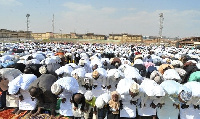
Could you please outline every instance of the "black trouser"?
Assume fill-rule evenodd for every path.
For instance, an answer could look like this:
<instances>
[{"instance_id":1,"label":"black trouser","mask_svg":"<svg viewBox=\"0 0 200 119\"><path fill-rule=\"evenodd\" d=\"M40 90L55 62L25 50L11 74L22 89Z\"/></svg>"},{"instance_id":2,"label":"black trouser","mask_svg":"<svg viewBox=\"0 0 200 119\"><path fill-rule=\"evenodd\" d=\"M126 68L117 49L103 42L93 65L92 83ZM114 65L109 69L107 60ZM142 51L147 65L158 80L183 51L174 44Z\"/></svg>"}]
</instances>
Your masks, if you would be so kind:
<instances>
[{"instance_id":1,"label":"black trouser","mask_svg":"<svg viewBox=\"0 0 200 119\"><path fill-rule=\"evenodd\" d=\"M98 110L98 119L104 119L106 116L108 111L107 108L103 107L105 108L99 109Z\"/></svg>"},{"instance_id":2,"label":"black trouser","mask_svg":"<svg viewBox=\"0 0 200 119\"><path fill-rule=\"evenodd\" d=\"M0 99L1 103L1 109L6 107L6 95L7 91L3 91Z\"/></svg>"}]
</instances>

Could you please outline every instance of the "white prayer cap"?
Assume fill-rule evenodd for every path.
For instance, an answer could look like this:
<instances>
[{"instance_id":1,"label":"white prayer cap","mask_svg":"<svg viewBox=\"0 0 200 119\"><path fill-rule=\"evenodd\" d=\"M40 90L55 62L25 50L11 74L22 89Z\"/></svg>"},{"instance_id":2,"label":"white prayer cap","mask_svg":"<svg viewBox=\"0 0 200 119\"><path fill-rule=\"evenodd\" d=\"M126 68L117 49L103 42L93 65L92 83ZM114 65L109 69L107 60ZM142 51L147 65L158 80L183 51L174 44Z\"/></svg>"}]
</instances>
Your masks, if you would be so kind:
<instances>
[{"instance_id":1,"label":"white prayer cap","mask_svg":"<svg viewBox=\"0 0 200 119\"><path fill-rule=\"evenodd\" d=\"M183 63L179 60L173 60L171 63L172 66L178 66L182 67L183 65Z\"/></svg>"},{"instance_id":2,"label":"white prayer cap","mask_svg":"<svg viewBox=\"0 0 200 119\"><path fill-rule=\"evenodd\" d=\"M88 101L92 100L93 96L93 95L92 91L87 91L84 95L86 100L88 100Z\"/></svg>"},{"instance_id":3,"label":"white prayer cap","mask_svg":"<svg viewBox=\"0 0 200 119\"><path fill-rule=\"evenodd\" d=\"M61 91L62 89L60 85L55 83L51 86L51 90L53 94L58 95Z\"/></svg>"},{"instance_id":4,"label":"white prayer cap","mask_svg":"<svg viewBox=\"0 0 200 119\"><path fill-rule=\"evenodd\" d=\"M144 64L144 62L140 59L136 59L134 62L134 64Z\"/></svg>"},{"instance_id":5,"label":"white prayer cap","mask_svg":"<svg viewBox=\"0 0 200 119\"><path fill-rule=\"evenodd\" d=\"M85 60L84 59L80 59L79 61L79 65L83 66L85 64Z\"/></svg>"},{"instance_id":6,"label":"white prayer cap","mask_svg":"<svg viewBox=\"0 0 200 119\"><path fill-rule=\"evenodd\" d=\"M139 91L139 84L138 84L135 82L130 86L129 90L133 93L138 93Z\"/></svg>"},{"instance_id":7,"label":"white prayer cap","mask_svg":"<svg viewBox=\"0 0 200 119\"><path fill-rule=\"evenodd\" d=\"M47 72L47 70L46 66L42 65L44 66L42 66L39 68L39 72L42 74L46 74Z\"/></svg>"},{"instance_id":8,"label":"white prayer cap","mask_svg":"<svg viewBox=\"0 0 200 119\"><path fill-rule=\"evenodd\" d=\"M181 77L185 76L187 73L184 69L180 68L175 68L175 69Z\"/></svg>"},{"instance_id":9,"label":"white prayer cap","mask_svg":"<svg viewBox=\"0 0 200 119\"><path fill-rule=\"evenodd\" d=\"M150 80L154 80L157 84L161 84L164 80L162 74L158 71L153 71L150 76Z\"/></svg>"}]
</instances>

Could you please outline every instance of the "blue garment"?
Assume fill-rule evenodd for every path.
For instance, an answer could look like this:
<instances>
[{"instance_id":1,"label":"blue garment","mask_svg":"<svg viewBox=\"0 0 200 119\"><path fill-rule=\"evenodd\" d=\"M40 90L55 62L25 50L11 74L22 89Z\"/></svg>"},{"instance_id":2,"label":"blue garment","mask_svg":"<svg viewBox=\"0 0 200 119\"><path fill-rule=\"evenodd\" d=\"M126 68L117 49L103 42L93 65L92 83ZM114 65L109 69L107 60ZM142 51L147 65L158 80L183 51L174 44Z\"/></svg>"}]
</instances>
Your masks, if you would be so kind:
<instances>
[{"instance_id":1,"label":"blue garment","mask_svg":"<svg viewBox=\"0 0 200 119\"><path fill-rule=\"evenodd\" d=\"M8 67L14 64L14 62L12 61L7 61L9 62L1 63L1 64L4 68Z\"/></svg>"}]
</instances>

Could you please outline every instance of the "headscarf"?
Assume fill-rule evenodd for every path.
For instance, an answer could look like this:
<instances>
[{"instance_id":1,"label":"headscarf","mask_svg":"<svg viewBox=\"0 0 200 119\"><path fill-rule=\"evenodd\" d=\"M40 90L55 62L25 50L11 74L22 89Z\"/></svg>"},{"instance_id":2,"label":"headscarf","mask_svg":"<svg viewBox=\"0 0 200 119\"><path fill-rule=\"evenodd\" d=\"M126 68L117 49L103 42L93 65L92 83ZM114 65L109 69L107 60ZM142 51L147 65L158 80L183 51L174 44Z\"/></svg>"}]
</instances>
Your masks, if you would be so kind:
<instances>
[{"instance_id":1,"label":"headscarf","mask_svg":"<svg viewBox=\"0 0 200 119\"><path fill-rule=\"evenodd\" d=\"M173 69L174 67L172 65L168 64L163 64L159 66L158 71L162 74L164 74L164 70L169 69Z\"/></svg>"},{"instance_id":2,"label":"headscarf","mask_svg":"<svg viewBox=\"0 0 200 119\"><path fill-rule=\"evenodd\" d=\"M190 91L182 90L179 94L180 99L185 102L188 102L192 97L192 92Z\"/></svg>"},{"instance_id":3,"label":"headscarf","mask_svg":"<svg viewBox=\"0 0 200 119\"><path fill-rule=\"evenodd\" d=\"M111 99L108 103L111 108L113 109L112 113L115 114L119 114L119 109L120 105L119 100L120 96L118 92L117 91L113 91L112 93L111 91ZM113 99L113 95L118 95L118 100L115 102Z\"/></svg>"}]
</instances>

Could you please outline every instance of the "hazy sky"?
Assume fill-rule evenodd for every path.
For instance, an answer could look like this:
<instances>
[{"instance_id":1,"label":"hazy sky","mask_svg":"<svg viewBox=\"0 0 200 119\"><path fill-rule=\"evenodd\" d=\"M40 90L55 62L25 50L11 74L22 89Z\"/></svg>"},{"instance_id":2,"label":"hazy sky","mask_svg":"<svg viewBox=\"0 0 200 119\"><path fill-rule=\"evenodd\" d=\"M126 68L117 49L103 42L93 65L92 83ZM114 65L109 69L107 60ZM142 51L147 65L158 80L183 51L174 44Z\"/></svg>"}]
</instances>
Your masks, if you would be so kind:
<instances>
[{"instance_id":1,"label":"hazy sky","mask_svg":"<svg viewBox=\"0 0 200 119\"><path fill-rule=\"evenodd\" d=\"M55 32L60 34L60 28L62 31L62 33L66 33L75 32L79 33L84 34L88 32L98 34L107 34L127 33L131 34L148 36L151 35L158 36L159 32L159 12L164 14L163 32L163 36L172 37L181 37L200 36L200 0L0 0L0 29L17 30L26 30L26 13L30 14L30 27L29 29L35 33L38 32L52 32L53 30L52 25L53 13L55 17Z\"/></svg>"}]
</instances>

